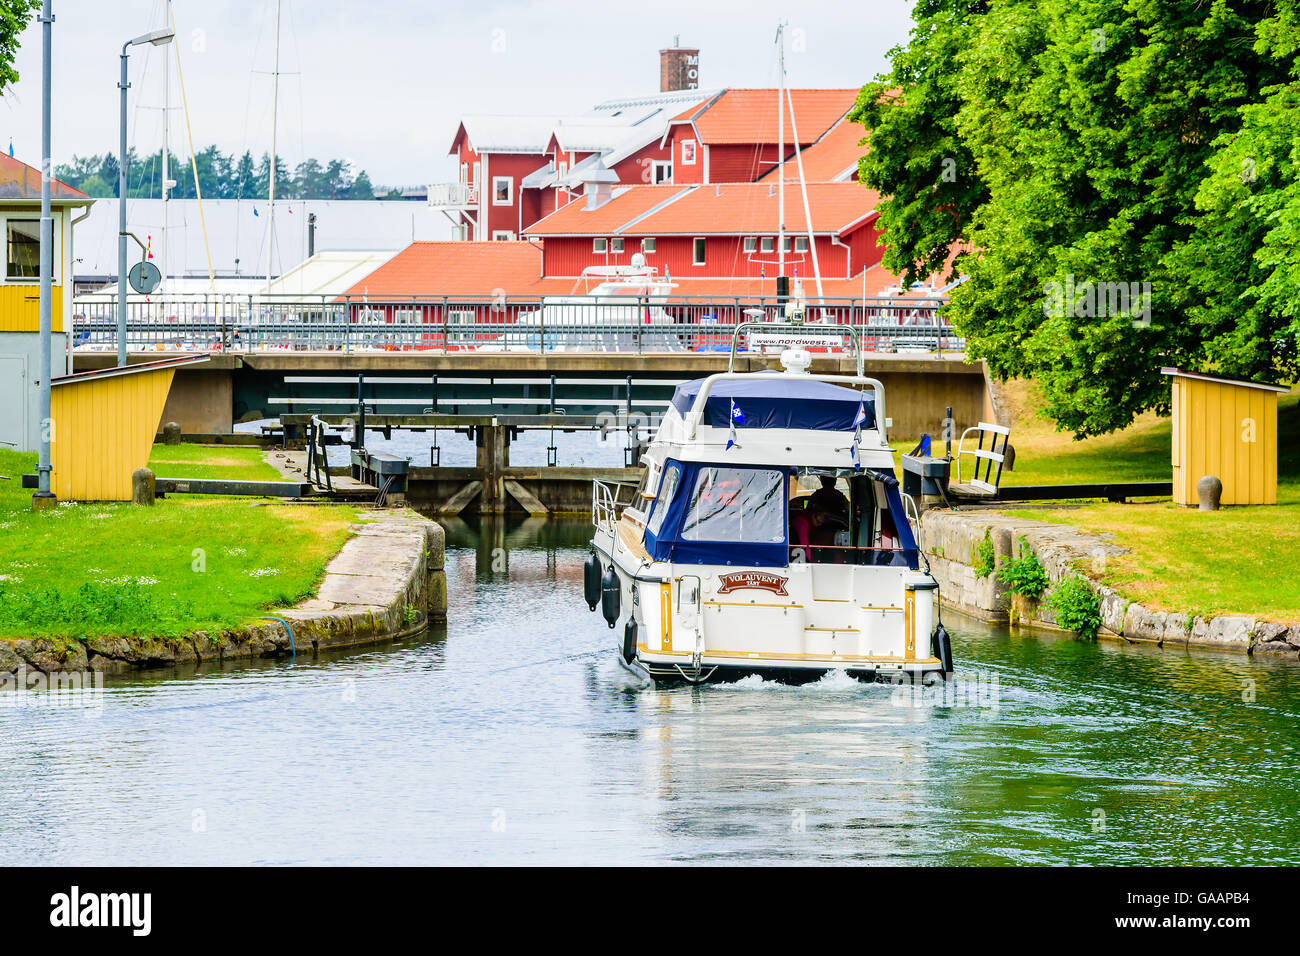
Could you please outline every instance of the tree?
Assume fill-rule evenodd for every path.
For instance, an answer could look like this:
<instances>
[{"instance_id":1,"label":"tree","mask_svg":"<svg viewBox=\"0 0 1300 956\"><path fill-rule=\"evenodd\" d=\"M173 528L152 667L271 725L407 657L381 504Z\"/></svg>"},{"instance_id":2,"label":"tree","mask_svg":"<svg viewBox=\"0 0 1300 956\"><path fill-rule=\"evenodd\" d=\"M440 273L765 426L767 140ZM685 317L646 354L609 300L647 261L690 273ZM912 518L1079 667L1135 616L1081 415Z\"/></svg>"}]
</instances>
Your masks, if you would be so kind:
<instances>
[{"instance_id":1,"label":"tree","mask_svg":"<svg viewBox=\"0 0 1300 956\"><path fill-rule=\"evenodd\" d=\"M869 130L871 147L859 162L859 180L881 194L879 226L890 236L882 263L909 283L942 269L952 251L963 243L972 213L987 199L987 191L978 176L972 156L956 130L956 117L960 102L951 83L958 72L958 59L978 34L980 19L987 9L985 0L920 0L914 11L915 24L909 45L890 50L891 70L863 88L849 118Z\"/></svg>"},{"instance_id":2,"label":"tree","mask_svg":"<svg viewBox=\"0 0 1300 956\"><path fill-rule=\"evenodd\" d=\"M0 90L5 90L12 86L19 78L14 62L19 43L19 36L28 25L32 16L40 7L39 0L5 0L0 6Z\"/></svg>"},{"instance_id":3,"label":"tree","mask_svg":"<svg viewBox=\"0 0 1300 956\"><path fill-rule=\"evenodd\" d=\"M987 8L936 0L920 4L911 46L893 55L898 96L881 100L881 84L866 87L857 113L876 123L863 169L865 182L891 198L884 240L920 273L939 261L944 242L969 241L973 250L961 263L968 280L952 293L948 314L997 376L1030 375L1043 387L1049 414L1078 437L1122 428L1142 410L1167 406L1168 388L1158 369L1169 363L1265 377L1285 359L1274 349L1223 347L1261 331L1260 315L1234 330L1222 305L1248 288L1250 271L1215 249L1226 285L1220 305L1208 310L1194 300L1194 256L1214 233L1200 188L1221 138L1241 129L1243 112L1286 74L1271 57L1255 48L1255 28L1272 9L1267 2L1201 3L1196 0L1004 0ZM924 178L942 152L962 148L973 165L972 182L945 195L946 184Z\"/></svg>"},{"instance_id":4,"label":"tree","mask_svg":"<svg viewBox=\"0 0 1300 956\"><path fill-rule=\"evenodd\" d=\"M355 200L375 200L375 191L367 174L363 169L352 182L348 198Z\"/></svg>"}]
</instances>

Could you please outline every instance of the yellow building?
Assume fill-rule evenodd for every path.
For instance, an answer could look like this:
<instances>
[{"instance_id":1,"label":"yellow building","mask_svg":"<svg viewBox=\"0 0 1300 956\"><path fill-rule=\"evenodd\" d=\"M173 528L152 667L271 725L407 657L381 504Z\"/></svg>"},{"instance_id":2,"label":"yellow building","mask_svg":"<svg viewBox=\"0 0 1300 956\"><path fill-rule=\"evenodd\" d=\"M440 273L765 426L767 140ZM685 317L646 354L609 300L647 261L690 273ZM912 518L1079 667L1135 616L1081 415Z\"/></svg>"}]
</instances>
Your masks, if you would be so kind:
<instances>
[{"instance_id":1,"label":"yellow building","mask_svg":"<svg viewBox=\"0 0 1300 956\"><path fill-rule=\"evenodd\" d=\"M1216 476L1223 484L1222 505L1276 504L1278 439L1278 395L1289 391L1287 387L1191 373L1174 368L1162 368L1161 373L1172 377L1172 435L1173 501L1184 506L1198 504L1197 483L1204 476Z\"/></svg>"},{"instance_id":2,"label":"yellow building","mask_svg":"<svg viewBox=\"0 0 1300 956\"><path fill-rule=\"evenodd\" d=\"M132 474L148 462L176 367L208 361L208 356L182 356L156 361L56 377L52 380L51 489L60 501L129 501L132 497Z\"/></svg>"},{"instance_id":3,"label":"yellow building","mask_svg":"<svg viewBox=\"0 0 1300 956\"><path fill-rule=\"evenodd\" d=\"M0 445L33 451L39 446L41 430L38 418L37 385L40 375L39 294L41 179L39 170L0 152L0 227L5 239L6 265L0 280L0 409ZM70 372L68 337L72 322L72 237L74 224L84 218L93 199L57 181L50 182L54 242L51 317L53 331L51 376Z\"/></svg>"}]
</instances>

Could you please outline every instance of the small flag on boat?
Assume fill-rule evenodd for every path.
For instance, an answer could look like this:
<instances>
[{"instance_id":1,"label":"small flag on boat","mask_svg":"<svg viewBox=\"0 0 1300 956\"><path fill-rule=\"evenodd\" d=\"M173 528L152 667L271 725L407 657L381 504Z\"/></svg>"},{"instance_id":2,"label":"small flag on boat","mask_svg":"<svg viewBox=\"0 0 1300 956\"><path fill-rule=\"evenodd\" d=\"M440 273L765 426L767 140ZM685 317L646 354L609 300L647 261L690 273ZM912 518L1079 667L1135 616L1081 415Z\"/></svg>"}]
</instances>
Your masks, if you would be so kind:
<instances>
[{"instance_id":1,"label":"small flag on boat","mask_svg":"<svg viewBox=\"0 0 1300 956\"><path fill-rule=\"evenodd\" d=\"M728 450L736 444L736 424L744 425L745 421L743 413L732 398L730 405L729 437L724 450Z\"/></svg>"},{"instance_id":2,"label":"small flag on boat","mask_svg":"<svg viewBox=\"0 0 1300 956\"><path fill-rule=\"evenodd\" d=\"M253 214L256 218L260 216L260 214L258 210L255 206L253 210Z\"/></svg>"},{"instance_id":3,"label":"small flag on boat","mask_svg":"<svg viewBox=\"0 0 1300 956\"><path fill-rule=\"evenodd\" d=\"M853 422L855 433L853 441L850 447L850 454L855 470L861 470L861 464L858 455L858 451L861 439L862 426L867 420L863 398L860 393L859 406Z\"/></svg>"},{"instance_id":4,"label":"small flag on boat","mask_svg":"<svg viewBox=\"0 0 1300 956\"><path fill-rule=\"evenodd\" d=\"M152 239L151 235L147 235L146 244L146 258L152 260L153 256L151 249L152 245Z\"/></svg>"}]
</instances>

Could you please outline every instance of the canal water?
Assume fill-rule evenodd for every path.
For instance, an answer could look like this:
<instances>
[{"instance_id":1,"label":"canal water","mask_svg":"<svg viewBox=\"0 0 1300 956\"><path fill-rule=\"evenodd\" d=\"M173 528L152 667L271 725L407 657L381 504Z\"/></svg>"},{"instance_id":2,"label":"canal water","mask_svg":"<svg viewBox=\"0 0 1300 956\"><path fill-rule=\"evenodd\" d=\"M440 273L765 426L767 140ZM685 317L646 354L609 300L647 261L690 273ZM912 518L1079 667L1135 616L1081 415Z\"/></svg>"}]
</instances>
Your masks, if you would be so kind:
<instances>
[{"instance_id":1,"label":"canal water","mask_svg":"<svg viewBox=\"0 0 1300 956\"><path fill-rule=\"evenodd\" d=\"M325 657L123 677L71 702L37 695L0 704L4 765L0 778L0 864L601 863L1290 864L1300 863L1299 667L1235 657L1010 633L948 617L963 679L960 692L937 700L836 675L799 689L749 680L733 686L655 690L632 682L614 661L614 634L582 602L583 521L449 527L450 625L400 644Z\"/></svg>"}]
</instances>

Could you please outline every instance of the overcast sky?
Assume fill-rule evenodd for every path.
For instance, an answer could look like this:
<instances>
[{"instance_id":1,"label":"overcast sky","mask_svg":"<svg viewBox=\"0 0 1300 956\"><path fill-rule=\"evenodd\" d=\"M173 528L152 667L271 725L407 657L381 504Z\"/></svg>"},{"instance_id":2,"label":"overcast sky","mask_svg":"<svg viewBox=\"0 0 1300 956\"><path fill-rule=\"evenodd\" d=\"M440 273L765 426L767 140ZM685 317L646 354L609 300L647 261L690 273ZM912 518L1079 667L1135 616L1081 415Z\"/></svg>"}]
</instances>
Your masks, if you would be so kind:
<instances>
[{"instance_id":1,"label":"overcast sky","mask_svg":"<svg viewBox=\"0 0 1300 956\"><path fill-rule=\"evenodd\" d=\"M282 0L278 150L291 169L305 156L348 158L378 185L410 185L454 179L454 167L445 157L461 113L577 113L608 97L658 91L658 50L680 35L682 45L701 48L701 87L776 85L774 31L779 20L788 20L787 73L792 87L857 87L884 68L886 51L907 39L910 0L709 3L693 0L617 3L600 0L432 2L403 0ZM225 151L269 151L276 0L174 0L173 6L195 149L214 142ZM122 42L165 23L164 0L55 0L53 154L56 165L76 155L116 150L118 123L118 57ZM16 59L21 80L4 95L0 149L12 140L16 157L38 166L40 147L40 28L33 20ZM156 150L161 142L162 54L152 47L136 47L131 58L130 142L141 152ZM172 112L172 151L185 155L184 113ZM170 100L178 108L181 94L173 71Z\"/></svg>"}]
</instances>

